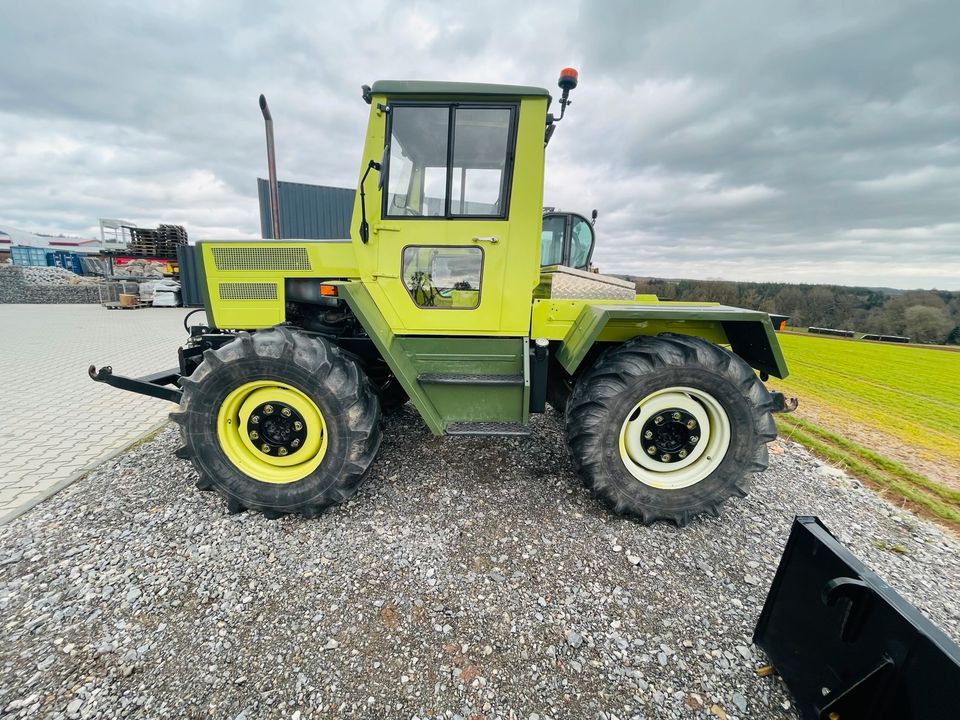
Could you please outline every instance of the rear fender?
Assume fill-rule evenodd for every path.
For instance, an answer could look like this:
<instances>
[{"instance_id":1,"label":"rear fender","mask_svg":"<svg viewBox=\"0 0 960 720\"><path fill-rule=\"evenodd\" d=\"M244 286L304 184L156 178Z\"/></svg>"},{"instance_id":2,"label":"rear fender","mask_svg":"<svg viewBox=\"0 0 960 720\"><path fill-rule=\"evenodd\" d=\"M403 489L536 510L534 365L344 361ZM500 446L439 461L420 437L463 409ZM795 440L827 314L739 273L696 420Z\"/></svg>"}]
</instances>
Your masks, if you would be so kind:
<instances>
[{"instance_id":1,"label":"rear fender","mask_svg":"<svg viewBox=\"0 0 960 720\"><path fill-rule=\"evenodd\" d=\"M666 332L702 337L717 344L728 344L734 352L759 372L784 379L789 373L771 321L766 313L724 306L671 306L667 304L589 304L584 306L558 348L556 358L568 373L574 374L596 342L625 340L638 335L655 335Z\"/></svg>"}]
</instances>

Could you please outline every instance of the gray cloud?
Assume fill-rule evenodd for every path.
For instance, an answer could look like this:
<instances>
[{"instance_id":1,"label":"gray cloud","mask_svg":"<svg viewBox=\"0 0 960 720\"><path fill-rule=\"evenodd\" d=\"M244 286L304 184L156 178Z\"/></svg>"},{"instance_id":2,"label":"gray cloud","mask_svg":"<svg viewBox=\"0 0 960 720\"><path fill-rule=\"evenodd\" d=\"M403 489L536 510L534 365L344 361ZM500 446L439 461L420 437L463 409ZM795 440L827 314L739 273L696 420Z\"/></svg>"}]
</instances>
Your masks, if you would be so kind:
<instances>
[{"instance_id":1,"label":"gray cloud","mask_svg":"<svg viewBox=\"0 0 960 720\"><path fill-rule=\"evenodd\" d=\"M386 77L554 84L557 69L570 63L582 69L574 104L548 150L545 203L600 214L596 260L605 270L649 275L828 282L960 289L960 45L954 41L957 15L953 2L687 2L477 3L364 1L347 4L295 2L273 10L262 3L178 2L128 4L41 2L0 7L0 45L5 51L0 80L0 226L90 234L100 216L185 223L194 237L254 236L259 230L255 180L265 167L257 94L266 92L276 119L281 178L354 187L368 107L359 99L359 85Z\"/></svg>"}]
</instances>

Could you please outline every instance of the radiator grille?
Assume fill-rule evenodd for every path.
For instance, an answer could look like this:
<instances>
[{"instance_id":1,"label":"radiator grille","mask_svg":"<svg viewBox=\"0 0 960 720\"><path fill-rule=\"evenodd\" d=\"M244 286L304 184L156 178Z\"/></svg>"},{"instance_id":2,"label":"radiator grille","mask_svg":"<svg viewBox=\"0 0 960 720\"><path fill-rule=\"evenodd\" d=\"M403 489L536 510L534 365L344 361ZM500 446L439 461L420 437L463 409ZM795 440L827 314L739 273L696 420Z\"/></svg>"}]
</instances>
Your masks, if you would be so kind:
<instances>
[{"instance_id":1,"label":"radiator grille","mask_svg":"<svg viewBox=\"0 0 960 720\"><path fill-rule=\"evenodd\" d=\"M306 248L301 247L259 248L226 248L216 247L211 250L217 270L228 271L262 270L269 271L311 271L311 266Z\"/></svg>"},{"instance_id":2,"label":"radiator grille","mask_svg":"<svg viewBox=\"0 0 960 720\"><path fill-rule=\"evenodd\" d=\"M231 283L219 283L219 296L221 300L276 300L278 296L277 291L277 285L273 283L243 282L235 282Z\"/></svg>"}]
</instances>

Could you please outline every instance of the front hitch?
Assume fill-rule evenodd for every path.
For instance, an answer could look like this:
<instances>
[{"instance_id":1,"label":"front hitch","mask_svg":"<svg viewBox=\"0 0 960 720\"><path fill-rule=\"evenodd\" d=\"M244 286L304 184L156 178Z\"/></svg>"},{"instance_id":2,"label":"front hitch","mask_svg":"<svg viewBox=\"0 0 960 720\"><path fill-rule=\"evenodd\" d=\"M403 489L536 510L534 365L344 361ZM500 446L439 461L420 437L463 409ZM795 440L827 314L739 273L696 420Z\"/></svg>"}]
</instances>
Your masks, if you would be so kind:
<instances>
[{"instance_id":1,"label":"front hitch","mask_svg":"<svg viewBox=\"0 0 960 720\"><path fill-rule=\"evenodd\" d=\"M779 413L790 413L797 409L799 403L798 398L787 398L783 393L776 391L769 391L773 402L772 412Z\"/></svg>"},{"instance_id":2,"label":"front hitch","mask_svg":"<svg viewBox=\"0 0 960 720\"><path fill-rule=\"evenodd\" d=\"M114 375L111 366L104 366L98 370L92 364L88 369L88 373L91 379L97 382L102 382L120 389L169 401L179 404L182 396L182 391L177 385L181 377L180 369L172 369L137 378ZM176 387L166 387L172 385Z\"/></svg>"}]
</instances>

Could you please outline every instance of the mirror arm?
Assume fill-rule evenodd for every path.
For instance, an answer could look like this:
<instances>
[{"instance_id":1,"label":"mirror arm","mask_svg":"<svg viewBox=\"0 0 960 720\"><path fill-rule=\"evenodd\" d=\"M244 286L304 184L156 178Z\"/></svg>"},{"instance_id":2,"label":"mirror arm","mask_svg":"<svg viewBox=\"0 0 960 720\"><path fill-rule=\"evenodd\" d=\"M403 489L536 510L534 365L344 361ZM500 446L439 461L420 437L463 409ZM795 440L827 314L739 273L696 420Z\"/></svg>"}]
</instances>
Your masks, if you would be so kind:
<instances>
[{"instance_id":1,"label":"mirror arm","mask_svg":"<svg viewBox=\"0 0 960 720\"><path fill-rule=\"evenodd\" d=\"M369 228L365 208L365 183L371 170L381 171L381 164L371 159L362 177L360 184L361 218L361 222L359 230L359 234L361 239L364 244L368 243L369 237Z\"/></svg>"}]
</instances>

